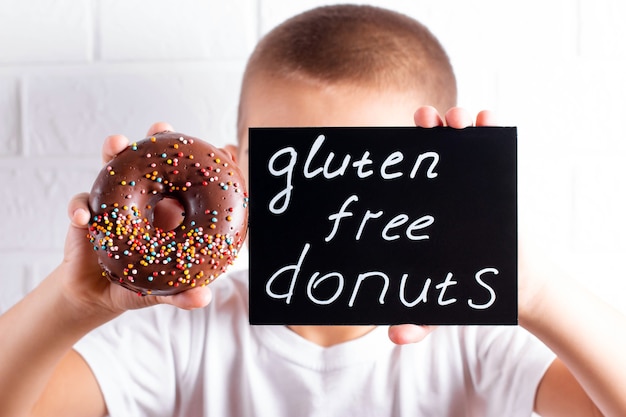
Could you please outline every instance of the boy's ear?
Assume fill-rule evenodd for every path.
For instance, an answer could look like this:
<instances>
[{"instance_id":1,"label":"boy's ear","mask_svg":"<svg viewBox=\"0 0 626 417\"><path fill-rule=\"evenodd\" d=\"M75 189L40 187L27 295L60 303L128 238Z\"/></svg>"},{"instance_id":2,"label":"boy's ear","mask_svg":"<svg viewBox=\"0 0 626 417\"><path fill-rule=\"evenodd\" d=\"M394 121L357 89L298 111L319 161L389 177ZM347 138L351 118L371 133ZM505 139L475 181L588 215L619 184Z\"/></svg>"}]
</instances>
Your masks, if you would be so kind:
<instances>
[{"instance_id":1,"label":"boy's ear","mask_svg":"<svg viewBox=\"0 0 626 417\"><path fill-rule=\"evenodd\" d=\"M226 145L223 149L228 153L229 153L232 160L235 164L237 163L238 147L234 145L230 144L228 145Z\"/></svg>"}]
</instances>

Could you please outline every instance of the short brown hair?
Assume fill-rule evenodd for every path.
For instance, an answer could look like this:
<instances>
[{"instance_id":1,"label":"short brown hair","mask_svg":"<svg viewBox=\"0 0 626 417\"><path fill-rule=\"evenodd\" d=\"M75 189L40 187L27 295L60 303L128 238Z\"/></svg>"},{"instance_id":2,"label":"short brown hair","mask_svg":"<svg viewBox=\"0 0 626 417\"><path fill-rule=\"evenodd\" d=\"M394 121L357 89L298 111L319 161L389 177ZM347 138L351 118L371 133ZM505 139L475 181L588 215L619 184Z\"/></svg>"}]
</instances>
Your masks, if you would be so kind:
<instances>
[{"instance_id":1,"label":"short brown hair","mask_svg":"<svg viewBox=\"0 0 626 417\"><path fill-rule=\"evenodd\" d=\"M418 93L442 112L455 105L457 92L455 76L447 55L439 42L425 26L413 19L402 14L372 6L337 5L320 7L303 13L289 19L269 32L258 44L249 61L244 77L244 85L256 73L278 78L304 78L310 81L325 83L349 83L381 89L392 88Z\"/></svg>"}]
</instances>

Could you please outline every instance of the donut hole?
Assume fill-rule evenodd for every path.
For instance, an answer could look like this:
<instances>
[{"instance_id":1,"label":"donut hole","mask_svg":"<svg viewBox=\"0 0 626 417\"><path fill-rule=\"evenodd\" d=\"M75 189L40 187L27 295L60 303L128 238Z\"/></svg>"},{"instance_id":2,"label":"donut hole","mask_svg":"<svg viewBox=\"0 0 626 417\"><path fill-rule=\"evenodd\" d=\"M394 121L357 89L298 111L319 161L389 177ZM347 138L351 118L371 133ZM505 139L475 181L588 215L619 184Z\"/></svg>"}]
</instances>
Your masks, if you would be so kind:
<instances>
[{"instance_id":1,"label":"donut hole","mask_svg":"<svg viewBox=\"0 0 626 417\"><path fill-rule=\"evenodd\" d=\"M181 202L174 198L169 197L165 197L157 202L154 209L153 225L165 231L170 231L176 228L184 221L185 215L185 211Z\"/></svg>"}]
</instances>

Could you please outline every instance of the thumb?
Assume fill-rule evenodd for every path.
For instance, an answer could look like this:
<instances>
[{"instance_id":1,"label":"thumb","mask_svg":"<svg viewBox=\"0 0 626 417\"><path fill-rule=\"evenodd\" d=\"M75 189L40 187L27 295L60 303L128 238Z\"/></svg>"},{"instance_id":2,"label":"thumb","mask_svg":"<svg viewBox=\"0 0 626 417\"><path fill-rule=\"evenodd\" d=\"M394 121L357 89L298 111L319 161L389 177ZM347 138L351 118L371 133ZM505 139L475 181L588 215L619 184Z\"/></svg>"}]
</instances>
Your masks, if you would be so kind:
<instances>
[{"instance_id":1,"label":"thumb","mask_svg":"<svg viewBox=\"0 0 626 417\"><path fill-rule=\"evenodd\" d=\"M420 342L426 338L436 327L434 326L425 326L409 324L403 324L401 325L396 325L389 327L388 334L389 338L393 343L401 345L403 344L416 343Z\"/></svg>"},{"instance_id":2,"label":"thumb","mask_svg":"<svg viewBox=\"0 0 626 417\"><path fill-rule=\"evenodd\" d=\"M182 309L189 310L200 308L202 308L208 305L212 299L212 294L211 289L207 286L202 287L196 287L171 296L157 296L159 303L172 305Z\"/></svg>"},{"instance_id":3,"label":"thumb","mask_svg":"<svg viewBox=\"0 0 626 417\"><path fill-rule=\"evenodd\" d=\"M72 226L82 228L86 227L90 219L90 212L88 206L88 193L82 193L74 196L70 201L68 205L68 216L71 222Z\"/></svg>"}]
</instances>

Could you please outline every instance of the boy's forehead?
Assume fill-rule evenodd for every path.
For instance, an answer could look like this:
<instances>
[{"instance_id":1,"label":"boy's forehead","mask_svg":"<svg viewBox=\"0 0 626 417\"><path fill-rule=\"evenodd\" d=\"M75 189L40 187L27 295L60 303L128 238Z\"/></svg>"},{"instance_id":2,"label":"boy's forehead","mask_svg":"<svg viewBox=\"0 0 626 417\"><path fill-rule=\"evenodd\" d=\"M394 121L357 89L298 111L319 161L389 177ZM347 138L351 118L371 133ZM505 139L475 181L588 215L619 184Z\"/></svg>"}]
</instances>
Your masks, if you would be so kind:
<instances>
[{"instance_id":1,"label":"boy's forehead","mask_svg":"<svg viewBox=\"0 0 626 417\"><path fill-rule=\"evenodd\" d=\"M382 90L366 88L349 84L338 84L328 85L298 80L274 79L267 77L257 77L248 84L243 92L241 102L240 127L247 131L247 127L346 126L413 126L413 113L420 105L429 104L418 95L395 89Z\"/></svg>"}]
</instances>

